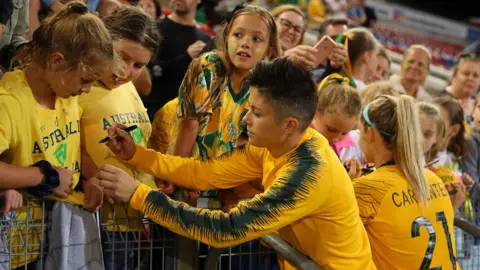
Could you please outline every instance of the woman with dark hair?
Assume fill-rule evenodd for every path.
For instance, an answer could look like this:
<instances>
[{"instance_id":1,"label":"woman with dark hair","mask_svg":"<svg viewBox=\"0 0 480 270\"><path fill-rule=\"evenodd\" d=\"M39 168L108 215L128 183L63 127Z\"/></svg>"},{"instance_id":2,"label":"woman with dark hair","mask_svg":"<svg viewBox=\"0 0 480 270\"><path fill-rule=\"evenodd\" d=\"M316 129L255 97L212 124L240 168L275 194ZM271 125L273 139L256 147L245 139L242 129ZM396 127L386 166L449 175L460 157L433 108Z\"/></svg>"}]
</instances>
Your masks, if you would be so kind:
<instances>
[{"instance_id":1,"label":"woman with dark hair","mask_svg":"<svg viewBox=\"0 0 480 270\"><path fill-rule=\"evenodd\" d=\"M163 18L164 16L160 2L156 0L128 0L128 3L135 5L141 8L152 17L152 18L156 20L156 19Z\"/></svg>"}]
</instances>

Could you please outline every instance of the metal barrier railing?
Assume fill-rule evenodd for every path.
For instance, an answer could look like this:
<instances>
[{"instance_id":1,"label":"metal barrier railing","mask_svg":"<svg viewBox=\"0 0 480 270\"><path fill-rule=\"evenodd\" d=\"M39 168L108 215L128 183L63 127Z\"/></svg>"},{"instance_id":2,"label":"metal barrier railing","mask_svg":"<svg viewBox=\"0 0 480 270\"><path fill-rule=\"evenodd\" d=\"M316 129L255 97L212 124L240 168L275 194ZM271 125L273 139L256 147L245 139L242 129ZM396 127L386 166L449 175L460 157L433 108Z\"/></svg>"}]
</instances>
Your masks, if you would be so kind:
<instances>
[{"instance_id":1,"label":"metal barrier railing","mask_svg":"<svg viewBox=\"0 0 480 270\"><path fill-rule=\"evenodd\" d=\"M268 235L261 238L266 245L257 240L233 247L222 249L216 249L178 235L142 217L129 216L128 212L117 216L118 206L110 210L110 216L102 216L100 212L96 214L97 226L96 234L100 237L106 269L173 269L178 270L189 269L203 269L207 270L220 269L271 269L277 262L275 253L278 253L298 269L320 269L314 262L297 251L287 243L274 235ZM29 263L35 263L36 269L46 269L43 261L49 250L48 235L54 234L51 229L51 219L47 218L55 202L24 195L25 206L16 212L12 212L7 216L0 215L0 270L7 269L31 269ZM121 205L120 208L127 210L125 205ZM187 246L193 245L194 249Z\"/></svg>"},{"instance_id":2,"label":"metal barrier railing","mask_svg":"<svg viewBox=\"0 0 480 270\"><path fill-rule=\"evenodd\" d=\"M467 214L466 215L462 207L456 214L454 221L455 229L454 233L457 252L457 260L463 270L476 270L480 269L480 227L477 226L480 224L480 214L478 210Z\"/></svg>"}]
</instances>

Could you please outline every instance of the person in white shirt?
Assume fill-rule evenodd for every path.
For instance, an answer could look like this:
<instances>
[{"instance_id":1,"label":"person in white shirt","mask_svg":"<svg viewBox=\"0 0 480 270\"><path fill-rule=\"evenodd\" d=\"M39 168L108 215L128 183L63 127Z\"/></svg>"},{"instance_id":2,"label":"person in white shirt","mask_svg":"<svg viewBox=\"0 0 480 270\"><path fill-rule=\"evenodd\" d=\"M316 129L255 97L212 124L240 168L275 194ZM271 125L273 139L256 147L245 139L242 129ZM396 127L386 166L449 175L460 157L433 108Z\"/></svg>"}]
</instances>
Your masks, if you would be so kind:
<instances>
[{"instance_id":1,"label":"person in white shirt","mask_svg":"<svg viewBox=\"0 0 480 270\"><path fill-rule=\"evenodd\" d=\"M390 82L395 89L401 94L406 94L413 97L418 101L431 101L432 97L424 90L423 84L430 71L430 65L432 61L431 51L423 45L413 44L405 51L401 66L400 75L392 75L390 78Z\"/></svg>"}]
</instances>

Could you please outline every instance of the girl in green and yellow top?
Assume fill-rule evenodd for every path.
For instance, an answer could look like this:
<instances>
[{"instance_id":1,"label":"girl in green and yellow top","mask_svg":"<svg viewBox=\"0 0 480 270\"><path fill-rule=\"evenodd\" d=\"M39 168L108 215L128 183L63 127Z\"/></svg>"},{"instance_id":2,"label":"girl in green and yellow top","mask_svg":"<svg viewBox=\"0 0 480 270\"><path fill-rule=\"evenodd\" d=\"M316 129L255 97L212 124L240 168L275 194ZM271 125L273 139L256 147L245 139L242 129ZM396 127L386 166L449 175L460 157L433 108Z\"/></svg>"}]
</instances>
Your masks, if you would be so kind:
<instances>
[{"instance_id":1,"label":"girl in green and yellow top","mask_svg":"<svg viewBox=\"0 0 480 270\"><path fill-rule=\"evenodd\" d=\"M275 21L268 11L258 6L237 6L230 14L224 23L224 28L219 36L218 47L216 51L202 55L191 63L183 82L179 90L177 117L176 124L178 130L170 143L167 153L184 157L193 157L197 159L205 160L217 157L232 150L245 142L247 137L245 127L241 122L248 109L249 86L243 82L250 69L263 59L277 57L280 53Z\"/></svg>"},{"instance_id":2,"label":"girl in green and yellow top","mask_svg":"<svg viewBox=\"0 0 480 270\"><path fill-rule=\"evenodd\" d=\"M79 104L81 108L82 148L83 173L89 177L95 176L98 166L109 164L120 168L131 175L134 179L151 187L156 188L153 176L144 173L136 168L118 160L104 144L98 144L105 135L105 131L115 123L120 123L130 126L135 125L139 127L131 132L136 143L141 145L146 146L151 133L151 124L145 108L134 86L131 81L139 77L143 69L157 51L160 37L154 21L149 15L139 8L126 5L118 8L104 20L114 40L114 48L125 64L117 63L125 68L122 76L110 74L100 79L92 88L90 94L80 97ZM131 209L122 204L115 205L115 212L111 204L104 204L102 210L104 223L108 225L105 229L109 239L116 237L123 239L120 235L122 231L138 231L143 230L142 217L139 212ZM104 258L106 269L120 269L125 267L125 247L115 247L119 251L115 253L113 262L113 252L104 252ZM133 252L129 252L128 269L133 269ZM90 185L96 185L92 181Z\"/></svg>"},{"instance_id":3,"label":"girl in green and yellow top","mask_svg":"<svg viewBox=\"0 0 480 270\"><path fill-rule=\"evenodd\" d=\"M370 103L363 109L360 126L360 145L365 155L366 159L375 163L376 170L372 173L354 180L353 185L362 220L369 237L374 262L379 269L409 269L413 268L428 269L438 268L449 269L460 269L456 260L456 252L453 231L453 223L454 213L447 189L442 182L433 172L424 168L425 164L422 134L420 129L418 109L414 99L405 95L399 97L381 96Z\"/></svg>"},{"instance_id":4,"label":"girl in green and yellow top","mask_svg":"<svg viewBox=\"0 0 480 270\"><path fill-rule=\"evenodd\" d=\"M36 31L31 42L23 49L20 58L26 65L22 68L5 74L0 83L0 189L25 189L37 196L47 196L55 200L61 200L68 204L83 205L83 194L74 191L79 181L80 171L80 119L78 105L76 96L89 91L92 84L110 66L114 55L111 37L103 23L96 15L89 13L85 5L73 2L53 16L46 19ZM12 257L12 269L34 260L39 256L31 255L27 257ZM25 234L25 227L15 227L12 242L15 246L21 239L18 233ZM26 217L25 207L17 211L16 218L22 220ZM43 213L34 211L31 218L40 218ZM40 244L34 242L37 237L30 237L30 244ZM13 249L12 253L22 254L23 251ZM72 216L83 211L80 207ZM34 234L34 229L30 228L28 234ZM76 217L82 220L87 215ZM51 240L56 235L50 235Z\"/></svg>"}]
</instances>

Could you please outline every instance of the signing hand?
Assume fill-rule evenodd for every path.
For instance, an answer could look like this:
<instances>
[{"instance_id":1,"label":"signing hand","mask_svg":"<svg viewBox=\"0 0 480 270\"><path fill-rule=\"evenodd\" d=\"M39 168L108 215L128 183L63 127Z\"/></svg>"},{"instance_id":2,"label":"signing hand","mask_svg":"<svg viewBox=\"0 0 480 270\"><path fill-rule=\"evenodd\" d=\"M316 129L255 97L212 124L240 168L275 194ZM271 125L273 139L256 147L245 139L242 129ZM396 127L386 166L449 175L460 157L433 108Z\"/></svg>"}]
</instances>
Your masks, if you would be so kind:
<instances>
[{"instance_id":1,"label":"signing hand","mask_svg":"<svg viewBox=\"0 0 480 270\"><path fill-rule=\"evenodd\" d=\"M344 162L344 166L349 169L347 171L349 175L352 180L357 178L361 176L362 172L362 167L359 161L355 158L355 157L351 159Z\"/></svg>"},{"instance_id":2,"label":"signing hand","mask_svg":"<svg viewBox=\"0 0 480 270\"><path fill-rule=\"evenodd\" d=\"M119 135L115 139L109 140L106 144L115 155L119 158L123 160L130 160L134 155L136 151L136 147L132 136L128 132L124 130L127 126L120 124L116 123L108 129L108 136Z\"/></svg>"}]
</instances>

